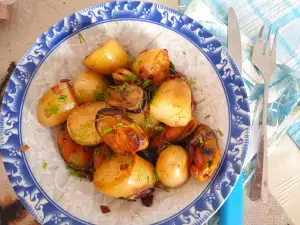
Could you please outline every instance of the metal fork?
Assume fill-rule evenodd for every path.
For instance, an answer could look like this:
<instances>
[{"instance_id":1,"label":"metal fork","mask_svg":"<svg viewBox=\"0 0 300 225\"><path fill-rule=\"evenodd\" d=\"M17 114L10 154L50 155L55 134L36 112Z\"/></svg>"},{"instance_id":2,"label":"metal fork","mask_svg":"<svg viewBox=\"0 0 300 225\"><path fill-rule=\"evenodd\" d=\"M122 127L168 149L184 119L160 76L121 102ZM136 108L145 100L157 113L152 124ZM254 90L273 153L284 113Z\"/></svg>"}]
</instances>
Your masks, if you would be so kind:
<instances>
[{"instance_id":1,"label":"metal fork","mask_svg":"<svg viewBox=\"0 0 300 225\"><path fill-rule=\"evenodd\" d=\"M267 196L263 195L263 191L268 187L267 156L267 114L268 98L270 79L276 68L276 56L277 40L278 28L276 31L273 43L272 51L270 51L270 40L272 28L271 26L269 32L265 46L264 44L264 36L265 26L263 25L259 32L258 37L254 46L252 58L252 63L259 69L263 76L264 80L264 90L263 107L262 130L262 134L258 151L255 172L251 190L251 194L250 198L254 201L263 198L263 200L267 200Z\"/></svg>"}]
</instances>

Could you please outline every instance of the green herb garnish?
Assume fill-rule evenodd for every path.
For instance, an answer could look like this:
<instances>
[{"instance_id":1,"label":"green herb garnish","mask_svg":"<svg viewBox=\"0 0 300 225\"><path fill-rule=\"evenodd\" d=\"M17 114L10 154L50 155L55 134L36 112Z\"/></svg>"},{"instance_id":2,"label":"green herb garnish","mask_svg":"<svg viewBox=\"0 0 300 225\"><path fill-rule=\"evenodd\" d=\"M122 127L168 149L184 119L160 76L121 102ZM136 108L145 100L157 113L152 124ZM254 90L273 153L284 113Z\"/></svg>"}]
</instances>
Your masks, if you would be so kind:
<instances>
[{"instance_id":1,"label":"green herb garnish","mask_svg":"<svg viewBox=\"0 0 300 225\"><path fill-rule=\"evenodd\" d=\"M144 88L148 87L151 83L151 80L148 80L144 81L144 82L142 86Z\"/></svg>"},{"instance_id":2,"label":"green herb garnish","mask_svg":"<svg viewBox=\"0 0 300 225\"><path fill-rule=\"evenodd\" d=\"M127 152L126 157L126 165L128 165L128 167L131 163L131 159L129 154Z\"/></svg>"},{"instance_id":3,"label":"green herb garnish","mask_svg":"<svg viewBox=\"0 0 300 225\"><path fill-rule=\"evenodd\" d=\"M89 171L93 173L95 172L94 168L89 168Z\"/></svg>"},{"instance_id":4,"label":"green herb garnish","mask_svg":"<svg viewBox=\"0 0 300 225\"><path fill-rule=\"evenodd\" d=\"M113 128L108 128L104 130L103 133L106 134L113 131Z\"/></svg>"},{"instance_id":5,"label":"green herb garnish","mask_svg":"<svg viewBox=\"0 0 300 225\"><path fill-rule=\"evenodd\" d=\"M199 140L200 144L201 144L205 143L203 141L203 139L200 135Z\"/></svg>"},{"instance_id":6,"label":"green herb garnish","mask_svg":"<svg viewBox=\"0 0 300 225\"><path fill-rule=\"evenodd\" d=\"M70 166L71 165L66 165L66 167L68 171L70 176L76 176L82 178L80 179L84 179L89 180L89 177L86 175L85 175L83 170L79 169L75 169Z\"/></svg>"},{"instance_id":7,"label":"green herb garnish","mask_svg":"<svg viewBox=\"0 0 300 225\"><path fill-rule=\"evenodd\" d=\"M44 168L42 169L46 169L47 165L47 164L48 163L44 162L42 167Z\"/></svg>"},{"instance_id":8,"label":"green herb garnish","mask_svg":"<svg viewBox=\"0 0 300 225\"><path fill-rule=\"evenodd\" d=\"M174 64L170 61L170 74L174 75L176 73L176 69Z\"/></svg>"},{"instance_id":9,"label":"green herb garnish","mask_svg":"<svg viewBox=\"0 0 300 225\"><path fill-rule=\"evenodd\" d=\"M79 39L81 44L85 42L85 40L82 34L79 32L78 35Z\"/></svg>"},{"instance_id":10,"label":"green herb garnish","mask_svg":"<svg viewBox=\"0 0 300 225\"><path fill-rule=\"evenodd\" d=\"M101 147L97 147L95 150L95 153L98 155L100 155L102 151L102 148Z\"/></svg>"},{"instance_id":11,"label":"green herb garnish","mask_svg":"<svg viewBox=\"0 0 300 225\"><path fill-rule=\"evenodd\" d=\"M92 100L93 102L98 101L105 101L105 99L104 94L100 92L100 91L96 89L95 91L94 89L92 96Z\"/></svg>"},{"instance_id":12,"label":"green herb garnish","mask_svg":"<svg viewBox=\"0 0 300 225\"><path fill-rule=\"evenodd\" d=\"M215 132L219 134L220 137L224 136L223 132L218 128L213 130L215 131Z\"/></svg>"},{"instance_id":13,"label":"green herb garnish","mask_svg":"<svg viewBox=\"0 0 300 225\"><path fill-rule=\"evenodd\" d=\"M155 170L154 175L154 180L155 182L159 180L159 178L157 172Z\"/></svg>"},{"instance_id":14,"label":"green herb garnish","mask_svg":"<svg viewBox=\"0 0 300 225\"><path fill-rule=\"evenodd\" d=\"M169 188L165 186L163 186L162 190L166 192L169 192Z\"/></svg>"},{"instance_id":15,"label":"green herb garnish","mask_svg":"<svg viewBox=\"0 0 300 225\"><path fill-rule=\"evenodd\" d=\"M105 155L107 159L111 159L113 155L112 154L110 151L106 151Z\"/></svg>"},{"instance_id":16,"label":"green herb garnish","mask_svg":"<svg viewBox=\"0 0 300 225\"><path fill-rule=\"evenodd\" d=\"M190 87L195 88L196 83L195 78L191 78L187 80L187 84L188 83Z\"/></svg>"},{"instance_id":17,"label":"green herb garnish","mask_svg":"<svg viewBox=\"0 0 300 225\"><path fill-rule=\"evenodd\" d=\"M211 117L211 114L209 114L205 116L205 119L207 119Z\"/></svg>"},{"instance_id":18,"label":"green herb garnish","mask_svg":"<svg viewBox=\"0 0 300 225\"><path fill-rule=\"evenodd\" d=\"M48 117L55 114L59 111L59 105L57 104L55 105L50 106L50 108L49 109L45 109L44 112L47 117Z\"/></svg>"},{"instance_id":19,"label":"green herb garnish","mask_svg":"<svg viewBox=\"0 0 300 225\"><path fill-rule=\"evenodd\" d=\"M127 75L126 75L131 81L133 83L136 81L137 77L136 75L132 73L133 74Z\"/></svg>"},{"instance_id":20,"label":"green herb garnish","mask_svg":"<svg viewBox=\"0 0 300 225\"><path fill-rule=\"evenodd\" d=\"M58 99L59 101L65 103L67 99L67 95L60 95Z\"/></svg>"},{"instance_id":21,"label":"green herb garnish","mask_svg":"<svg viewBox=\"0 0 300 225\"><path fill-rule=\"evenodd\" d=\"M132 123L128 126L131 128L134 128L134 123Z\"/></svg>"},{"instance_id":22,"label":"green herb garnish","mask_svg":"<svg viewBox=\"0 0 300 225\"><path fill-rule=\"evenodd\" d=\"M160 125L158 126L157 126L153 129L156 131L163 131L164 129L164 127Z\"/></svg>"},{"instance_id":23,"label":"green herb garnish","mask_svg":"<svg viewBox=\"0 0 300 225\"><path fill-rule=\"evenodd\" d=\"M183 54L186 55L186 53L187 52L183 51Z\"/></svg>"}]
</instances>

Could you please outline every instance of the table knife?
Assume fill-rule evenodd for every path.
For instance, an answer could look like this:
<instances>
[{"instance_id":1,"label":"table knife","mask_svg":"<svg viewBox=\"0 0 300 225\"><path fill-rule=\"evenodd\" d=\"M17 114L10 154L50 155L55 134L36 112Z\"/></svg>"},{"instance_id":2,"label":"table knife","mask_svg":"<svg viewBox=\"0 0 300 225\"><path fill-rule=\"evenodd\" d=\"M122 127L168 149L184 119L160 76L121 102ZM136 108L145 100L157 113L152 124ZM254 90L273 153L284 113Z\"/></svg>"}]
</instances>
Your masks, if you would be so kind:
<instances>
[{"instance_id":1,"label":"table knife","mask_svg":"<svg viewBox=\"0 0 300 225\"><path fill-rule=\"evenodd\" d=\"M220 210L220 225L243 225L243 208L244 200L243 183L242 174L241 174L236 184L231 193L223 205ZM242 73L242 57L241 40L241 36L237 19L236 15L233 8L229 8L228 13L228 51L230 55L234 61L241 75Z\"/></svg>"}]
</instances>

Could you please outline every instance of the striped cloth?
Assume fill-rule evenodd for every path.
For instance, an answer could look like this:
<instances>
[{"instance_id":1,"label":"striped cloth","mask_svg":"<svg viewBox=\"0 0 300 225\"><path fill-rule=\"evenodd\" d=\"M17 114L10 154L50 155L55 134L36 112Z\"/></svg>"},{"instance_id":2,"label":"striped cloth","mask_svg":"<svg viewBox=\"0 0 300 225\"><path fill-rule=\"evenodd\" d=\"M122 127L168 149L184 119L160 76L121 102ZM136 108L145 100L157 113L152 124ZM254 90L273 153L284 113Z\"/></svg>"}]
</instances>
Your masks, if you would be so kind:
<instances>
[{"instance_id":1,"label":"striped cloth","mask_svg":"<svg viewBox=\"0 0 300 225\"><path fill-rule=\"evenodd\" d=\"M280 30L278 36L277 65L278 67L271 79L268 110L268 136L269 152L276 151L275 146L276 142L285 134L287 130L289 135L299 147L300 137L300 35L300 0L191 0L180 0L180 10L184 11L189 16L200 22L204 26L220 40L223 45L227 46L227 8L233 7L237 15L241 32L242 42L243 69L242 74L245 83L249 98L252 123L251 125L252 133L251 140L243 172L244 184L250 179L253 173L255 164L255 157L258 147L259 136L254 134L259 134L261 113L262 109L262 100L264 87L263 80L251 62L253 45L260 27L265 23L267 31L272 23L272 37L273 39L277 26ZM217 224L218 218L218 214L209 221L209 224ZM189 2L191 3L186 7Z\"/></svg>"}]
</instances>

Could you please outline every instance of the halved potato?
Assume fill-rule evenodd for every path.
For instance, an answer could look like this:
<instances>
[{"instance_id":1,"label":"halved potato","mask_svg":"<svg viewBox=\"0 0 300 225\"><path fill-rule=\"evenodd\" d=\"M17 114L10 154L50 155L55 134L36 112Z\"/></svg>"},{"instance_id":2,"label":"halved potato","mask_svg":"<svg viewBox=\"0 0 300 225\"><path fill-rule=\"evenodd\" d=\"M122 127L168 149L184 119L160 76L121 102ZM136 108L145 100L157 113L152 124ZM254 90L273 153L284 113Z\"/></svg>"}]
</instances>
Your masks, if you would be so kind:
<instances>
[{"instance_id":1,"label":"halved potato","mask_svg":"<svg viewBox=\"0 0 300 225\"><path fill-rule=\"evenodd\" d=\"M81 104L94 101L104 101L104 96L109 86L109 83L105 77L91 71L87 71L80 73L73 81L73 86L75 95L77 102Z\"/></svg>"},{"instance_id":2,"label":"halved potato","mask_svg":"<svg viewBox=\"0 0 300 225\"><path fill-rule=\"evenodd\" d=\"M58 143L60 153L65 162L75 169L87 169L89 166L91 162L93 153L93 149L88 148L80 145L73 141L68 133L67 129L65 125L63 125L59 132L57 140L57 145Z\"/></svg>"},{"instance_id":3,"label":"halved potato","mask_svg":"<svg viewBox=\"0 0 300 225\"><path fill-rule=\"evenodd\" d=\"M99 47L93 52L83 60L84 65L93 71L102 74L106 75L110 75L120 68L127 68L129 64L130 58L129 60L129 56L124 49L115 39L111 39Z\"/></svg>"},{"instance_id":4,"label":"halved potato","mask_svg":"<svg viewBox=\"0 0 300 225\"><path fill-rule=\"evenodd\" d=\"M166 81L161 85L156 93L150 106L150 115L156 119L166 124L171 127L181 127L187 125L191 119L192 114L191 113L191 91L189 86L183 79L177 78Z\"/></svg>"},{"instance_id":5,"label":"halved potato","mask_svg":"<svg viewBox=\"0 0 300 225\"><path fill-rule=\"evenodd\" d=\"M98 133L95 127L95 122L97 113L100 109L107 108L107 107L106 103L102 102L94 102L90 103L87 103L83 105L76 108L71 114L68 119L67 124L68 131L72 139L79 144L86 146L94 146L99 144L103 141L101 137Z\"/></svg>"},{"instance_id":6,"label":"halved potato","mask_svg":"<svg viewBox=\"0 0 300 225\"><path fill-rule=\"evenodd\" d=\"M43 96L40 101L37 107L37 118L39 122L46 127L50 127L58 125L66 121L68 117L73 109L77 104L73 92L72 86L67 82L59 82L51 87Z\"/></svg>"},{"instance_id":7,"label":"halved potato","mask_svg":"<svg viewBox=\"0 0 300 225\"><path fill-rule=\"evenodd\" d=\"M127 198L135 194L146 190L150 188L153 188L156 182L155 172L155 168L152 164L141 157L137 155L131 155L114 155L110 158L106 158L97 168L94 174L94 184L97 189L101 192L110 196L118 198L122 197Z\"/></svg>"},{"instance_id":8,"label":"halved potato","mask_svg":"<svg viewBox=\"0 0 300 225\"><path fill-rule=\"evenodd\" d=\"M151 49L144 51L138 55L133 63L132 68L133 72L144 81L149 80L151 81L151 84L155 86L160 84L165 80L166 80L169 75L170 69L169 70L170 65L169 54L168 56L168 51L164 49Z\"/></svg>"}]
</instances>

